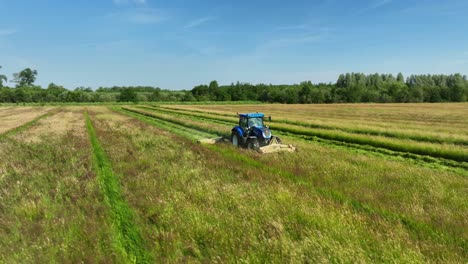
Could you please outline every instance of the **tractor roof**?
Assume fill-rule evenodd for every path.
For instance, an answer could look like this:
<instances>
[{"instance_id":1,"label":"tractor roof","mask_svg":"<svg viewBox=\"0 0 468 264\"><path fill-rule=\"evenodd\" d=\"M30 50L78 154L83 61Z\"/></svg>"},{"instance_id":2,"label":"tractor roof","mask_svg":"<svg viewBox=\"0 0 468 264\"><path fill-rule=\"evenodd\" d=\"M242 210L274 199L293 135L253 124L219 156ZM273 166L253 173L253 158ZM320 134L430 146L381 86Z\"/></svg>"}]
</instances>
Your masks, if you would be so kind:
<instances>
[{"instance_id":1,"label":"tractor roof","mask_svg":"<svg viewBox=\"0 0 468 264\"><path fill-rule=\"evenodd\" d=\"M239 114L239 117L250 118L259 118L257 117L263 118L264 116L264 114L262 113L242 113L244 114Z\"/></svg>"}]
</instances>

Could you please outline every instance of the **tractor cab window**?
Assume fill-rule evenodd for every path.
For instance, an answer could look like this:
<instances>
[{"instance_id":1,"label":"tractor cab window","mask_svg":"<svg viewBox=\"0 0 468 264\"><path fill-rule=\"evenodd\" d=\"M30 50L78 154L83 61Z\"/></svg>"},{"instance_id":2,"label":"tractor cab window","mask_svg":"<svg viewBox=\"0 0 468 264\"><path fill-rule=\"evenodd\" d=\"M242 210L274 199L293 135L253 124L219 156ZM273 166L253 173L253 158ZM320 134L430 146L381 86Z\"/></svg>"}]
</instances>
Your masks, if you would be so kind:
<instances>
[{"instance_id":1,"label":"tractor cab window","mask_svg":"<svg viewBox=\"0 0 468 264\"><path fill-rule=\"evenodd\" d=\"M261 126L262 128L263 124L263 118L258 117L256 118L249 118L248 123L248 127Z\"/></svg>"},{"instance_id":2,"label":"tractor cab window","mask_svg":"<svg viewBox=\"0 0 468 264\"><path fill-rule=\"evenodd\" d=\"M248 127L248 123L247 118L241 118L240 121L239 126L240 124L240 127L246 128Z\"/></svg>"}]
</instances>

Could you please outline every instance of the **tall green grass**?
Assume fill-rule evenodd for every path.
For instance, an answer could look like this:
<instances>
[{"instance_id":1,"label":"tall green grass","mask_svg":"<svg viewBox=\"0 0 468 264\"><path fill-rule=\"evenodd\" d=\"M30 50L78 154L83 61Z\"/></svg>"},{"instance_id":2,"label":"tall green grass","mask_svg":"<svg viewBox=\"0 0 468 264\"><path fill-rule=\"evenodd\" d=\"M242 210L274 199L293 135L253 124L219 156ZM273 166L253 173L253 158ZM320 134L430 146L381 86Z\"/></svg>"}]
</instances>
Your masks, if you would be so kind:
<instances>
[{"instance_id":1,"label":"tall green grass","mask_svg":"<svg viewBox=\"0 0 468 264\"><path fill-rule=\"evenodd\" d=\"M101 189L104 193L105 199L111 210L112 220L115 226L117 239L115 246L125 257L128 262L135 263L152 263L152 256L147 252L138 227L134 221L134 216L132 211L123 197L119 181L117 177L113 172L111 164L107 158L105 153L99 142L95 131L87 112L86 115L86 123L90 139L93 149L93 158L95 165L95 169Z\"/></svg>"},{"instance_id":2,"label":"tall green grass","mask_svg":"<svg viewBox=\"0 0 468 264\"><path fill-rule=\"evenodd\" d=\"M88 141L70 133L62 136L52 135L42 135L39 142L25 142L7 138L0 139L0 263L90 263L97 262L106 263L123 261L110 246L112 230L107 220L108 217L106 207L102 202L102 196L91 169L90 150Z\"/></svg>"}]
</instances>

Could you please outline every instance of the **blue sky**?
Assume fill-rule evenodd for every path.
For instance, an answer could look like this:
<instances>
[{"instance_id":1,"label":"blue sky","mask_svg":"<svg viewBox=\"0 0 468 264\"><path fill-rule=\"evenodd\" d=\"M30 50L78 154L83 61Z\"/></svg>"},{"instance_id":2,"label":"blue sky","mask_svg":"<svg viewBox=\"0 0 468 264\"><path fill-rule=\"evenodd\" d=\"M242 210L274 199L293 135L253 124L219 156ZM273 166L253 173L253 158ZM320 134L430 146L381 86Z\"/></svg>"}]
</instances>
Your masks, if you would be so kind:
<instances>
[{"instance_id":1,"label":"blue sky","mask_svg":"<svg viewBox=\"0 0 468 264\"><path fill-rule=\"evenodd\" d=\"M296 83L306 80L314 82L334 82L340 73L349 72L409 74L434 73L457 73L468 74L468 0L439 1L431 0L289 0L239 0L235 1L149 0L0 0L0 74L6 74L11 80L11 74L27 67L39 70L37 83L46 86L51 82L73 89L78 86L149 85L170 89L188 89L215 79L223 85L238 81L257 83Z\"/></svg>"}]
</instances>

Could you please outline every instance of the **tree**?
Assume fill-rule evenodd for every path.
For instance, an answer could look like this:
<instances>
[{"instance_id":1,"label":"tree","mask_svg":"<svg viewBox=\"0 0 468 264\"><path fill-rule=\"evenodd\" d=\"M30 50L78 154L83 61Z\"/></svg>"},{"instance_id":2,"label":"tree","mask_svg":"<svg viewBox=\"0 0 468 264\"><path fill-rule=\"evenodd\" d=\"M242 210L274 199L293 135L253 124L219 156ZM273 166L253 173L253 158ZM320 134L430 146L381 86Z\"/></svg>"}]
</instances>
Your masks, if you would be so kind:
<instances>
[{"instance_id":1,"label":"tree","mask_svg":"<svg viewBox=\"0 0 468 264\"><path fill-rule=\"evenodd\" d=\"M399 83L403 83L401 84L405 83L404 77L402 73L400 73L402 72L398 73L397 78L397 82Z\"/></svg>"},{"instance_id":2,"label":"tree","mask_svg":"<svg viewBox=\"0 0 468 264\"><path fill-rule=\"evenodd\" d=\"M27 68L22 71L18 73L13 74L13 82L16 82L18 87L27 86L28 86L32 85L35 81L37 77L38 72L36 70L32 70L29 68Z\"/></svg>"},{"instance_id":3,"label":"tree","mask_svg":"<svg viewBox=\"0 0 468 264\"><path fill-rule=\"evenodd\" d=\"M464 77L459 74L454 74L456 75L450 76L451 81L450 100L453 102L462 102L466 100L465 93L465 82Z\"/></svg>"},{"instance_id":4,"label":"tree","mask_svg":"<svg viewBox=\"0 0 468 264\"><path fill-rule=\"evenodd\" d=\"M148 99L148 100L152 102L159 101L161 100L161 90L162 89L158 88L154 90L150 95Z\"/></svg>"},{"instance_id":5,"label":"tree","mask_svg":"<svg viewBox=\"0 0 468 264\"><path fill-rule=\"evenodd\" d=\"M185 92L185 95L183 96L182 101L187 102L197 101L196 100L196 99L191 92Z\"/></svg>"},{"instance_id":6,"label":"tree","mask_svg":"<svg viewBox=\"0 0 468 264\"><path fill-rule=\"evenodd\" d=\"M298 94L299 98L299 103L306 104L311 103L312 101L312 83L310 82L302 82L301 85L301 89L300 89Z\"/></svg>"},{"instance_id":7,"label":"tree","mask_svg":"<svg viewBox=\"0 0 468 264\"><path fill-rule=\"evenodd\" d=\"M0 73L0 87L3 87L3 81L7 82L7 77L5 75L1 75ZM0 70L2 67L3 66L0 66Z\"/></svg>"},{"instance_id":8,"label":"tree","mask_svg":"<svg viewBox=\"0 0 468 264\"><path fill-rule=\"evenodd\" d=\"M134 90L130 88L125 88L127 89L122 90L121 94L118 97L118 101L121 102L138 102L138 99L137 94Z\"/></svg>"},{"instance_id":9,"label":"tree","mask_svg":"<svg viewBox=\"0 0 468 264\"><path fill-rule=\"evenodd\" d=\"M217 91L219 88L219 86L216 80L214 80L210 82L208 89L210 100L214 101L215 99L216 101L216 95Z\"/></svg>"}]
</instances>

